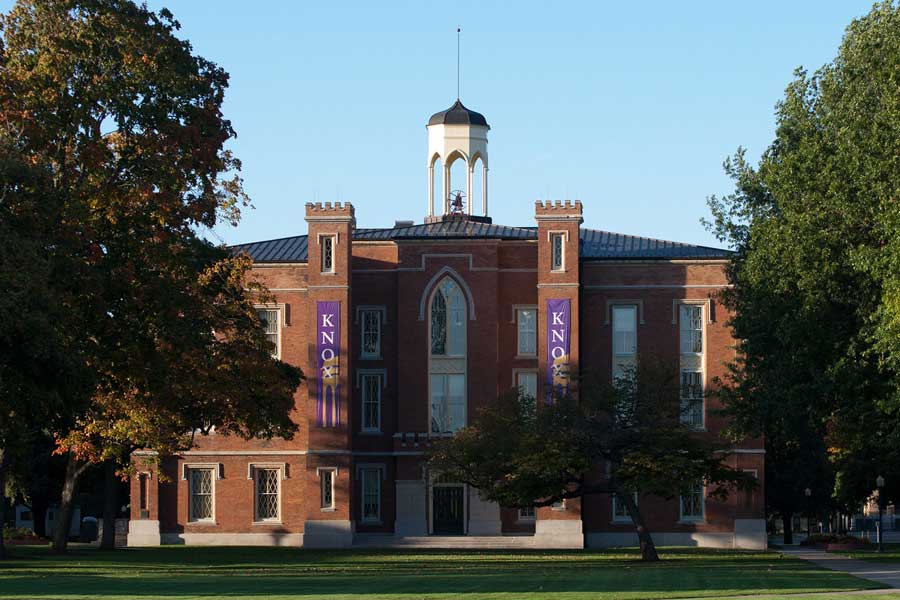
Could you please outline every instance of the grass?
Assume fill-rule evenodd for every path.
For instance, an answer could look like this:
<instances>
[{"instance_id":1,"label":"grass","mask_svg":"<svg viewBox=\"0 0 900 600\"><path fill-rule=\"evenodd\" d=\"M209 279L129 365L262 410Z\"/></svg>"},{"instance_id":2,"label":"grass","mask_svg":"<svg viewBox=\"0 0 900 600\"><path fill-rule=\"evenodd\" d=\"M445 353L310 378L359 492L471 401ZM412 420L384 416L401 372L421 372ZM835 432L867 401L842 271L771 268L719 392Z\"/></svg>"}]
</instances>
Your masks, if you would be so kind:
<instances>
[{"instance_id":1,"label":"grass","mask_svg":"<svg viewBox=\"0 0 900 600\"><path fill-rule=\"evenodd\" d=\"M331 600L389 599L542 600L593 600L671 598L713 598L742 594L785 594L798 600L804 593L878 588L875 584L773 553L732 552L694 549L663 549L661 563L644 565L634 551L502 551L482 552L406 550L364 551L307 551L290 548L227 548L171 547L106 551L76 547L68 556L57 557L43 547L17 547L13 559L0 563L0 598L59 599L150 600L156 598L269 598L274 600L323 598Z\"/></svg>"},{"instance_id":2,"label":"grass","mask_svg":"<svg viewBox=\"0 0 900 600\"><path fill-rule=\"evenodd\" d=\"M840 553L854 558L873 562L900 562L900 544L885 544L885 553L879 553L877 543L871 543L862 549Z\"/></svg>"}]
</instances>

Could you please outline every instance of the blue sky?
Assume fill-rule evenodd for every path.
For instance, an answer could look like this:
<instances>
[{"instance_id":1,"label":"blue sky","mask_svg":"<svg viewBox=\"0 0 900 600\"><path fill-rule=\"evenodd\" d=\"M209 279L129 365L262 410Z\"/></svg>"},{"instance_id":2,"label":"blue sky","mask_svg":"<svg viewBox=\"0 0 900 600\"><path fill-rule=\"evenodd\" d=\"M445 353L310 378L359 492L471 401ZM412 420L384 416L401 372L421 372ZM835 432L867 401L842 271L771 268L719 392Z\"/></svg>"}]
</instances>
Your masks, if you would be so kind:
<instances>
[{"instance_id":1,"label":"blue sky","mask_svg":"<svg viewBox=\"0 0 900 600\"><path fill-rule=\"evenodd\" d=\"M305 233L304 204L314 199L352 201L360 227L390 226L396 218L421 221L427 210L426 121L430 115L451 105L456 96L456 26L462 27L461 98L467 106L485 114L490 124L490 213L496 224L533 225L534 199L580 198L585 205L585 227L709 245L717 244L698 221L707 214L705 197L728 192L731 186L721 169L722 160L742 144L755 161L773 137L774 106L798 65L813 69L834 58L846 24L870 10L871 0L722 2L423 2L261 2L221 0L149 0L150 8L171 8L197 52L225 68L232 76L225 109L239 135L230 145L244 164L245 187L255 204L236 229L222 225L215 234L229 244Z\"/></svg>"}]
</instances>

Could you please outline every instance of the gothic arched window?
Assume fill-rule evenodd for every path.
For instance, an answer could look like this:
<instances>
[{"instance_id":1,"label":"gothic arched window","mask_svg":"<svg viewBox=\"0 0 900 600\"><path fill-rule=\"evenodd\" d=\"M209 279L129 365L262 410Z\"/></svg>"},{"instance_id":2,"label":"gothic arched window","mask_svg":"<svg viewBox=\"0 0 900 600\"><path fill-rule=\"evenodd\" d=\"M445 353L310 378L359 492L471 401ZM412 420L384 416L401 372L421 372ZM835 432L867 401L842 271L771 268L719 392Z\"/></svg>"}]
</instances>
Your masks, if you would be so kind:
<instances>
[{"instance_id":1,"label":"gothic arched window","mask_svg":"<svg viewBox=\"0 0 900 600\"><path fill-rule=\"evenodd\" d=\"M466 353L466 312L465 299L458 285L451 278L445 278L437 287L431 302L431 356L452 356L463 357Z\"/></svg>"},{"instance_id":2,"label":"gothic arched window","mask_svg":"<svg viewBox=\"0 0 900 600\"><path fill-rule=\"evenodd\" d=\"M464 426L466 418L466 343L467 309L465 298L458 284L448 276L440 282L433 293L430 306L430 358L429 362L430 408L430 432L435 433L452 432Z\"/></svg>"}]
</instances>

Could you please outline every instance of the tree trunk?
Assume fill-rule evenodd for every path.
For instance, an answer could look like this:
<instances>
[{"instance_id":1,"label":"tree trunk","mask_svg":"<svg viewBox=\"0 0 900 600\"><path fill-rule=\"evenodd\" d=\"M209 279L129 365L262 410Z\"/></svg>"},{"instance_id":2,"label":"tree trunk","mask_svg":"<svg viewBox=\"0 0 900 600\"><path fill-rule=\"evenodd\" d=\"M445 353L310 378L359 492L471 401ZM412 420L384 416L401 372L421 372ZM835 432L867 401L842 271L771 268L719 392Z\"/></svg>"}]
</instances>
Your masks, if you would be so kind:
<instances>
[{"instance_id":1,"label":"tree trunk","mask_svg":"<svg viewBox=\"0 0 900 600\"><path fill-rule=\"evenodd\" d=\"M118 506L118 484L115 472L116 466L113 461L109 460L104 464L104 487L103 526L102 536L100 548L106 550L113 550L115 547L115 523Z\"/></svg>"},{"instance_id":2,"label":"tree trunk","mask_svg":"<svg viewBox=\"0 0 900 600\"><path fill-rule=\"evenodd\" d=\"M61 498L59 517L55 526L53 548L55 553L62 554L66 552L73 511L73 504L79 479L89 464L79 464L75 456L69 453L67 457L65 476Z\"/></svg>"},{"instance_id":3,"label":"tree trunk","mask_svg":"<svg viewBox=\"0 0 900 600\"><path fill-rule=\"evenodd\" d=\"M647 528L642 515L637 504L634 500L633 494L629 493L617 494L617 500L623 501L635 527L639 540L641 556L642 561L649 562L655 562L660 560L653 541L650 532Z\"/></svg>"},{"instance_id":4,"label":"tree trunk","mask_svg":"<svg viewBox=\"0 0 900 600\"><path fill-rule=\"evenodd\" d=\"M40 498L36 497L32 500L31 506L33 519L33 530L36 535L42 538L47 538L46 523L46 517L48 505L47 499L42 495Z\"/></svg>"},{"instance_id":5,"label":"tree trunk","mask_svg":"<svg viewBox=\"0 0 900 600\"><path fill-rule=\"evenodd\" d=\"M7 452L2 448L0 448L0 559L6 558L6 551L2 533L6 520L6 495L5 497L6 480Z\"/></svg>"},{"instance_id":6,"label":"tree trunk","mask_svg":"<svg viewBox=\"0 0 900 600\"><path fill-rule=\"evenodd\" d=\"M789 512L782 512L784 545L791 545L794 543L793 538L793 513Z\"/></svg>"}]
</instances>

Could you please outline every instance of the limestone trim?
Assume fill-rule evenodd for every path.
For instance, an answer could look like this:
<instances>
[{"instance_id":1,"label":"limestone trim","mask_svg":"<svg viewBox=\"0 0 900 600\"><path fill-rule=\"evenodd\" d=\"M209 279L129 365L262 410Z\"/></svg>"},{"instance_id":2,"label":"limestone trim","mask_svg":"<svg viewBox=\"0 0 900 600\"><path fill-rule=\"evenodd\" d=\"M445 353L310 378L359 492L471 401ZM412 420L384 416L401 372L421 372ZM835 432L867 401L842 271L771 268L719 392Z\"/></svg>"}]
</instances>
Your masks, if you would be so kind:
<instances>
[{"instance_id":1,"label":"limestone trim","mask_svg":"<svg viewBox=\"0 0 900 600\"><path fill-rule=\"evenodd\" d=\"M424 321L426 310L429 304L434 289L444 277L450 277L460 288L466 299L469 315L469 320L473 321L476 320L474 298L470 288L466 282L456 270L449 266L445 266L432 276L432 277L425 286L420 297L418 321ZM465 255L469 257L471 266L471 255Z\"/></svg>"},{"instance_id":2,"label":"limestone trim","mask_svg":"<svg viewBox=\"0 0 900 600\"><path fill-rule=\"evenodd\" d=\"M620 306L633 306L637 307L638 315L638 325L645 325L644 304L642 299L609 299L606 301L604 325L608 327L611 323L611 314L613 307Z\"/></svg>"},{"instance_id":3,"label":"limestone trim","mask_svg":"<svg viewBox=\"0 0 900 600\"><path fill-rule=\"evenodd\" d=\"M678 310L681 305L688 305L703 306L706 318L705 320L708 325L714 323L711 297L704 299L673 299L672 310L672 325L678 325ZM706 347L704 338L704 349Z\"/></svg>"},{"instance_id":4,"label":"limestone trim","mask_svg":"<svg viewBox=\"0 0 900 600\"><path fill-rule=\"evenodd\" d=\"M285 480L290 478L289 473L289 467L288 463L282 462L263 462L249 461L247 465L247 480L253 480L255 469L259 468L272 469L279 469L281 475L280 479Z\"/></svg>"}]
</instances>

